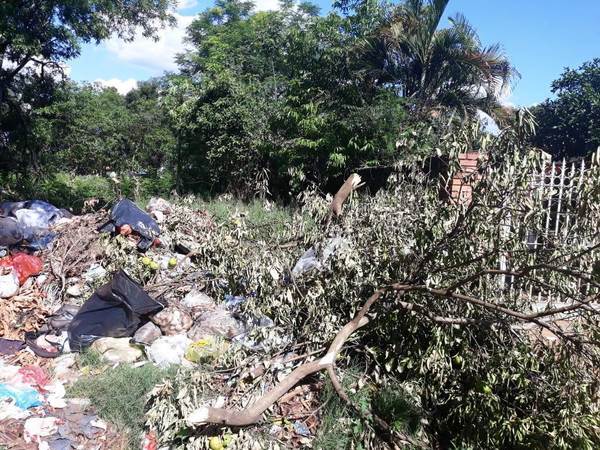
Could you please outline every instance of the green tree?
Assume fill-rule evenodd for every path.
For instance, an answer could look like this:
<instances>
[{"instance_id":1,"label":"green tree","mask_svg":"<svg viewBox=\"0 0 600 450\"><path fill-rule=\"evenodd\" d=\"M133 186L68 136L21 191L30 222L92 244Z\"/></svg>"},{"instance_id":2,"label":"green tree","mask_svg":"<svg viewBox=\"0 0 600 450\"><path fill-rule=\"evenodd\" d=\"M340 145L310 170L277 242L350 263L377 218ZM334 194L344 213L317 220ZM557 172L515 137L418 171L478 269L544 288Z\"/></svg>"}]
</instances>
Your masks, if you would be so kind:
<instances>
[{"instance_id":1,"label":"green tree","mask_svg":"<svg viewBox=\"0 0 600 450\"><path fill-rule=\"evenodd\" d=\"M180 125L182 174L187 183L210 190L229 189L252 193L257 179L269 173L271 191L279 195L286 195L310 181L322 184L354 167L371 162L381 163L384 156L392 154L404 111L401 99L385 87L367 89L354 63L353 51L362 29L359 22L334 14L318 17L314 5L283 3L280 11L251 13L251 4L234 0L222 0L199 16L189 28L188 39L194 48L180 58L183 77L172 78L174 85L172 108L174 122Z\"/></svg>"},{"instance_id":2,"label":"green tree","mask_svg":"<svg viewBox=\"0 0 600 450\"><path fill-rule=\"evenodd\" d=\"M552 83L552 93L556 95L556 99L549 99L532 109L538 124L537 134L532 139L533 144L542 148L557 157L581 156L597 149L600 145L600 57L583 64L577 69L566 69L560 77Z\"/></svg>"},{"instance_id":3,"label":"green tree","mask_svg":"<svg viewBox=\"0 0 600 450\"><path fill-rule=\"evenodd\" d=\"M483 46L475 30L460 13L450 19L450 27L439 28L449 0L406 0L390 11L388 16L375 33L364 41L360 54L365 76L373 83L393 86L399 95L411 99L419 107L428 110L441 106L460 111L464 114L472 113L478 108L490 113L498 106L498 96L517 73L503 54L499 45Z\"/></svg>"},{"instance_id":4,"label":"green tree","mask_svg":"<svg viewBox=\"0 0 600 450\"><path fill-rule=\"evenodd\" d=\"M125 39L132 39L138 29L146 36L153 36L159 27L172 23L175 19L169 12L169 8L176 3L172 0L132 0L124 2L115 2L100 0L44 0L13 0L0 3L0 131L2 136L0 147L5 161L12 162L12 168L18 167L22 171L38 164L38 158L29 147L30 114L36 107L48 104L48 99L40 99L35 95L27 96L27 87L31 84L49 83L61 77L64 81L63 63L79 55L82 42L98 42L112 35Z\"/></svg>"},{"instance_id":5,"label":"green tree","mask_svg":"<svg viewBox=\"0 0 600 450\"><path fill-rule=\"evenodd\" d=\"M50 105L34 110L32 120L32 131L41 161L46 169L70 172L74 174L102 174L108 171L141 171L155 176L169 162L174 145L174 137L165 119L167 114L161 102L160 80L151 80L143 83L124 97L113 88L103 88L97 85L80 85L70 83L56 93L54 100Z\"/></svg>"}]
</instances>

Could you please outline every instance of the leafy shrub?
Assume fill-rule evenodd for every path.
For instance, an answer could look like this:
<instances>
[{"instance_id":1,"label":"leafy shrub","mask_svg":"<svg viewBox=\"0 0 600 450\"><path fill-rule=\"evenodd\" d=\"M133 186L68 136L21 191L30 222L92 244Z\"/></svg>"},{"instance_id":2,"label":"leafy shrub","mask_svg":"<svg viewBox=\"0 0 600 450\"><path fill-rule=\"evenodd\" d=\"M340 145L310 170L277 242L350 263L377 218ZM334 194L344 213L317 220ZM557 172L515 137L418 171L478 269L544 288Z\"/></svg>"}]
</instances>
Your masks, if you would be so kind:
<instances>
[{"instance_id":1,"label":"leafy shrub","mask_svg":"<svg viewBox=\"0 0 600 450\"><path fill-rule=\"evenodd\" d=\"M585 326L552 346L541 345L523 325L522 315L531 311L531 300L520 293L528 291L530 280L520 280L513 291L505 288L497 278L480 275L498 267L500 255L509 255L514 271L529 267L536 260L560 265L559 270L536 272L536 281L552 287L554 293L566 292L580 303L584 298L575 278L563 271L565 266L588 275L599 256L597 231L600 171L590 172L576 194L578 199L577 220L568 223L569 240L545 235L549 245L534 253L524 241L524 231L544 232L544 209L531 190L531 171L539 168L538 155L521 151L521 145L511 130L492 140L475 129L446 137L441 149L451 155L451 174L456 166L456 156L478 139L478 146L489 149L486 162L481 162L472 203L442 201L439 196L439 179L427 177L418 166L404 166L387 188L372 196L357 195L344 206L344 216L327 221L329 202L314 192L306 192L300 199L303 207L267 238L243 216L212 230L197 255L197 264L211 273L216 281L207 283L207 291L217 299L228 293L247 295L243 313L272 318L276 327L253 330L249 337L263 344L261 353L233 347L217 364L224 368L237 366L241 360L253 368L271 355L302 344L304 353L323 348L378 287L409 283L419 288L401 295L389 293L372 308L369 323L353 335L335 364L342 370L362 360L374 382L371 406L394 425L415 429L418 415L425 419L417 437L437 448L597 448L600 443L596 369L599 356L596 343L588 341L582 329L594 336L598 329L597 315L579 312ZM317 255L323 255L330 237L341 237L347 245L339 247L322 268L294 278L289 271L305 251L314 245ZM232 408L263 394L262 388L282 375L275 369L264 374L259 387L237 386L241 396L232 400ZM153 426L159 421L160 411L173 411L173 424L184 422L178 398L156 399ZM357 423L355 416L345 415L353 436L348 441L360 439L374 449L372 424ZM394 388L411 394L408 408L403 399L389 391ZM511 227L499 234L499 228L510 211ZM585 295L598 295L597 286ZM164 434L174 435L178 430L170 428ZM569 339L584 339L573 345Z\"/></svg>"},{"instance_id":2,"label":"leafy shrub","mask_svg":"<svg viewBox=\"0 0 600 450\"><path fill-rule=\"evenodd\" d=\"M117 184L107 177L96 175L73 175L69 173L60 172L40 179L23 177L18 179L14 176L10 178L6 178L4 198L12 200L37 199L45 200L59 207L69 209L75 212L80 212L86 199L99 199L98 207L109 205L116 199L122 197L127 197L137 201L143 202L152 196L168 196L174 185L173 177L170 173L144 178L129 176L118 177L119 181Z\"/></svg>"}]
</instances>

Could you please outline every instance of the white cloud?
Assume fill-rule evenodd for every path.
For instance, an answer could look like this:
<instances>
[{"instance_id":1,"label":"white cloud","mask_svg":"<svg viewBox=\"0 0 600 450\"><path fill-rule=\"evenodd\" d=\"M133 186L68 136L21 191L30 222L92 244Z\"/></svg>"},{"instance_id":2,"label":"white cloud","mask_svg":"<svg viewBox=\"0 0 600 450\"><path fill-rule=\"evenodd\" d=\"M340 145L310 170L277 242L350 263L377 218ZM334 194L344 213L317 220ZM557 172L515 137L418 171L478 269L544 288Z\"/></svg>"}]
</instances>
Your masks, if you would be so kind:
<instances>
[{"instance_id":1,"label":"white cloud","mask_svg":"<svg viewBox=\"0 0 600 450\"><path fill-rule=\"evenodd\" d=\"M279 0L255 0L255 11L260 11L279 10L280 8Z\"/></svg>"},{"instance_id":2,"label":"white cloud","mask_svg":"<svg viewBox=\"0 0 600 450\"><path fill-rule=\"evenodd\" d=\"M116 78L109 79L96 79L95 82L105 87L112 87L116 88L119 93L123 95L132 90L137 88L137 80L132 78L123 80Z\"/></svg>"},{"instance_id":3,"label":"white cloud","mask_svg":"<svg viewBox=\"0 0 600 450\"><path fill-rule=\"evenodd\" d=\"M109 52L114 53L119 60L141 66L159 73L166 70L176 70L177 66L174 58L179 53L183 52L185 48L183 40L187 26L193 21L194 16L187 16L173 13L177 20L177 25L172 28L170 27L159 30L157 34L158 40L143 37L140 32L130 43L114 37L108 40L104 45Z\"/></svg>"},{"instance_id":4,"label":"white cloud","mask_svg":"<svg viewBox=\"0 0 600 450\"><path fill-rule=\"evenodd\" d=\"M192 8L197 6L199 1L195 0L178 0L177 5L177 10L182 10Z\"/></svg>"}]
</instances>

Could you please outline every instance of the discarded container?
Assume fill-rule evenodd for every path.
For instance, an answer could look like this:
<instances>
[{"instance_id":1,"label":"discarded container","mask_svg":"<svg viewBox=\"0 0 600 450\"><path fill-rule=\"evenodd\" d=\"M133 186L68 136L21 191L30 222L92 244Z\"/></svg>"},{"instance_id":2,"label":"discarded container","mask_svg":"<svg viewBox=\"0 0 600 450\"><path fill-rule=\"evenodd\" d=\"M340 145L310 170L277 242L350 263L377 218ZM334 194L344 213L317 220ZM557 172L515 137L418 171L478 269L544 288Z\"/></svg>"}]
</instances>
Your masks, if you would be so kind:
<instances>
[{"instance_id":1,"label":"discarded container","mask_svg":"<svg viewBox=\"0 0 600 450\"><path fill-rule=\"evenodd\" d=\"M142 289L140 285L129 277L124 271L120 270L116 273L111 281L98 289L82 306L68 328L71 351L78 351L90 345L95 340L101 337L131 337L139 327L143 317L156 313L162 309L163 305L153 299Z\"/></svg>"},{"instance_id":2,"label":"discarded container","mask_svg":"<svg viewBox=\"0 0 600 450\"><path fill-rule=\"evenodd\" d=\"M165 367L172 364L182 364L184 361L184 356L188 347L192 342L186 335L177 335L175 336L163 336L154 341L150 347L146 349L147 354L151 361L160 366Z\"/></svg>"},{"instance_id":3,"label":"discarded container","mask_svg":"<svg viewBox=\"0 0 600 450\"><path fill-rule=\"evenodd\" d=\"M160 229L156 221L145 212L140 209L135 203L125 198L118 201L112 208L110 214L110 220L99 228L98 231L105 232L116 233L119 227L127 225L135 232L141 236L138 242L138 249L144 251L151 247L160 234Z\"/></svg>"}]
</instances>

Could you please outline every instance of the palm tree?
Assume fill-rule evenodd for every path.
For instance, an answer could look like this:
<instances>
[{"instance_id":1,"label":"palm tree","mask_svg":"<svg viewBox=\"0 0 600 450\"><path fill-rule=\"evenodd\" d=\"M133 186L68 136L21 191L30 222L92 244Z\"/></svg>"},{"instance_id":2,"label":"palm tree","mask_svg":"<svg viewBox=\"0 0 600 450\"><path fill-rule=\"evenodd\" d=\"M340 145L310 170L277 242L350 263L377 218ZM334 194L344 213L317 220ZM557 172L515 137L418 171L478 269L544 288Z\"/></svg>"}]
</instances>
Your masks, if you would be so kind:
<instances>
[{"instance_id":1,"label":"palm tree","mask_svg":"<svg viewBox=\"0 0 600 450\"><path fill-rule=\"evenodd\" d=\"M397 89L399 95L412 99L419 109L431 110L440 106L458 110L466 114L474 113L478 108L490 113L499 105L499 97L503 91L518 74L503 54L499 45L482 46L476 31L460 13L449 19L450 27L440 29L440 23L449 0L407 0L392 10L385 22L372 37L365 40L360 48L360 63L366 76L373 84L393 86Z\"/></svg>"}]
</instances>

